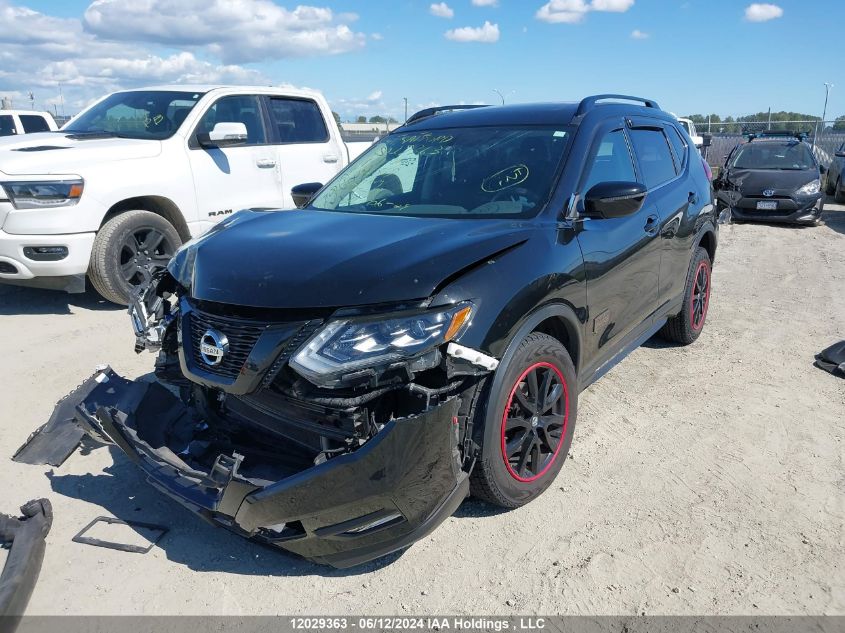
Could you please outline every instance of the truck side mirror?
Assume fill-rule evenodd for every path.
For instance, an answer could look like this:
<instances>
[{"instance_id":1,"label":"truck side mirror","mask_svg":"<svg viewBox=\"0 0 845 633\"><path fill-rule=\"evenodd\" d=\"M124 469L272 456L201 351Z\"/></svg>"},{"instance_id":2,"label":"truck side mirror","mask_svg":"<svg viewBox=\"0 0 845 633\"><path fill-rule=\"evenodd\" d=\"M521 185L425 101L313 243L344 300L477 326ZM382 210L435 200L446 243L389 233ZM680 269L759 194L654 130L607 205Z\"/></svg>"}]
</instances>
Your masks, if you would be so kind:
<instances>
[{"instance_id":1,"label":"truck side mirror","mask_svg":"<svg viewBox=\"0 0 845 633\"><path fill-rule=\"evenodd\" d=\"M323 186L323 184L318 182L312 182L310 183L306 183L295 186L291 189L291 193L295 206L301 209L308 205L314 196Z\"/></svg>"},{"instance_id":2,"label":"truck side mirror","mask_svg":"<svg viewBox=\"0 0 845 633\"><path fill-rule=\"evenodd\" d=\"M702 146L706 148L711 146L712 144L712 134L703 134L702 137Z\"/></svg>"},{"instance_id":3,"label":"truck side mirror","mask_svg":"<svg viewBox=\"0 0 845 633\"><path fill-rule=\"evenodd\" d=\"M248 136L246 125L241 122L217 122L210 133L198 133L196 136L198 144L204 148L216 148L233 146L243 144L247 142Z\"/></svg>"},{"instance_id":4,"label":"truck side mirror","mask_svg":"<svg viewBox=\"0 0 845 633\"><path fill-rule=\"evenodd\" d=\"M585 209L588 215L603 218L615 218L631 215L640 210L647 194L647 189L643 184L632 182L617 182L613 181L599 183L593 186L587 193L584 200Z\"/></svg>"}]
</instances>

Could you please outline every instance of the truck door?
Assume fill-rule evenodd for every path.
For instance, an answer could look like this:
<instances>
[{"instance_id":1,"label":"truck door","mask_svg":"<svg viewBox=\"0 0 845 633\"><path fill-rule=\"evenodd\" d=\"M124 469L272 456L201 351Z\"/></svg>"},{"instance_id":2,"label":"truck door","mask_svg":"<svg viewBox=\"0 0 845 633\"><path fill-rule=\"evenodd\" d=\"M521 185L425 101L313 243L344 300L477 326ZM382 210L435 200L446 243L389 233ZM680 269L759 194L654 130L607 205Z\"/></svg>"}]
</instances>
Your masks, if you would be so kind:
<instances>
[{"instance_id":1,"label":"truck door","mask_svg":"<svg viewBox=\"0 0 845 633\"><path fill-rule=\"evenodd\" d=\"M276 154L280 170L283 201L284 208L294 207L290 192L291 188L299 184L314 182L326 183L337 174L344 163L342 140L329 133L329 128L317 103L311 99L277 96L268 96L267 99L272 139L275 144Z\"/></svg>"},{"instance_id":2,"label":"truck door","mask_svg":"<svg viewBox=\"0 0 845 633\"><path fill-rule=\"evenodd\" d=\"M188 152L196 195L199 220L202 224L200 232L205 230L228 214L246 208L273 208L281 205L281 186L275 149L270 143L260 97L253 95L232 95L222 97L212 104L203 115L189 140ZM221 122L234 122L243 123L247 130L247 142L238 145L218 148L202 148L196 140L196 133L211 132L215 124Z\"/></svg>"}]
</instances>

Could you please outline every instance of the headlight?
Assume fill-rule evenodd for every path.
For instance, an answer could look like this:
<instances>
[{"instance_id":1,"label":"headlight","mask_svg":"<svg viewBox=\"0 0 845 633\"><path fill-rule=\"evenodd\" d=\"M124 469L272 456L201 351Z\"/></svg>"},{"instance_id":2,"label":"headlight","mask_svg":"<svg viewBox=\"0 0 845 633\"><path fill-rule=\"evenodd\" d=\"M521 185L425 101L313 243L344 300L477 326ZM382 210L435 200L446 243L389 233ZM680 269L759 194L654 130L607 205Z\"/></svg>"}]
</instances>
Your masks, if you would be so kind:
<instances>
[{"instance_id":1,"label":"headlight","mask_svg":"<svg viewBox=\"0 0 845 633\"><path fill-rule=\"evenodd\" d=\"M454 306L377 320L341 320L330 322L313 336L293 357L291 364L297 372L319 383L329 382L326 378L413 358L453 339L461 333L469 323L474 307L468 303L461 303Z\"/></svg>"},{"instance_id":2,"label":"headlight","mask_svg":"<svg viewBox=\"0 0 845 633\"><path fill-rule=\"evenodd\" d=\"M33 209L69 206L77 204L83 192L84 184L82 178L72 180L40 181L4 182L2 186L10 200L16 209Z\"/></svg>"},{"instance_id":3,"label":"headlight","mask_svg":"<svg viewBox=\"0 0 845 633\"><path fill-rule=\"evenodd\" d=\"M820 180L816 179L804 185L796 190L796 194L806 196L818 194L820 191Z\"/></svg>"}]
</instances>

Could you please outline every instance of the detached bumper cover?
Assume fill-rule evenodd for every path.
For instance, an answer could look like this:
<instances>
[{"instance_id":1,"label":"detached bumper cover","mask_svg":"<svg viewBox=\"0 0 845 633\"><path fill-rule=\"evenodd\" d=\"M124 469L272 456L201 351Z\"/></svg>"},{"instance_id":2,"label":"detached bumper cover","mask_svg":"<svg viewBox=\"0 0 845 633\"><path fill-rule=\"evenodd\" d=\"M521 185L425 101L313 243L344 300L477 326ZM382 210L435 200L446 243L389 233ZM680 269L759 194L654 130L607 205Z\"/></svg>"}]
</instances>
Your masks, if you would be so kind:
<instances>
[{"instance_id":1,"label":"detached bumper cover","mask_svg":"<svg viewBox=\"0 0 845 633\"><path fill-rule=\"evenodd\" d=\"M459 402L453 398L421 415L390 421L380 432L360 448L265 486L238 475L239 455L220 455L209 473L195 470L166 448L155 448L137 436L135 426L136 417L155 416L166 419L190 414L188 407L161 385L127 380L107 369L77 407L79 424L95 439L116 444L146 473L149 483L215 525L219 525L248 538L274 545L315 561L339 567L350 567L406 547L433 530L458 507L469 491L468 477L461 469L455 420Z\"/></svg>"},{"instance_id":2,"label":"detached bumper cover","mask_svg":"<svg viewBox=\"0 0 845 633\"><path fill-rule=\"evenodd\" d=\"M11 543L11 548L0 578L0 629L8 633L14 630L25 609L36 583L41 567L45 550L45 538L50 529L52 521L52 507L47 499L32 500L21 507L22 519L0 514L0 543Z\"/></svg>"}]
</instances>

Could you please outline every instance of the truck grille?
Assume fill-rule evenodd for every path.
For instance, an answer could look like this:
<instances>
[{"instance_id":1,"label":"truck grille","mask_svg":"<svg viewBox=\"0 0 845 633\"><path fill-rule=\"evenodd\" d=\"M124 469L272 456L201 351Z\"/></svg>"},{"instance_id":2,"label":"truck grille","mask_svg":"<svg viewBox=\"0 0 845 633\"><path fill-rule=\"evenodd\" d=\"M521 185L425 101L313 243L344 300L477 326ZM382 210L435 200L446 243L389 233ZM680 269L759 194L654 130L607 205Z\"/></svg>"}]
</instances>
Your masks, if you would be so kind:
<instances>
[{"instance_id":1,"label":"truck grille","mask_svg":"<svg viewBox=\"0 0 845 633\"><path fill-rule=\"evenodd\" d=\"M193 356L194 363L205 371L226 378L233 379L237 377L261 335L268 325L263 323L209 314L193 309L188 315L192 342ZM210 365L204 361L200 353L200 341L208 329L216 330L227 337L229 348L222 361L219 365Z\"/></svg>"}]
</instances>

